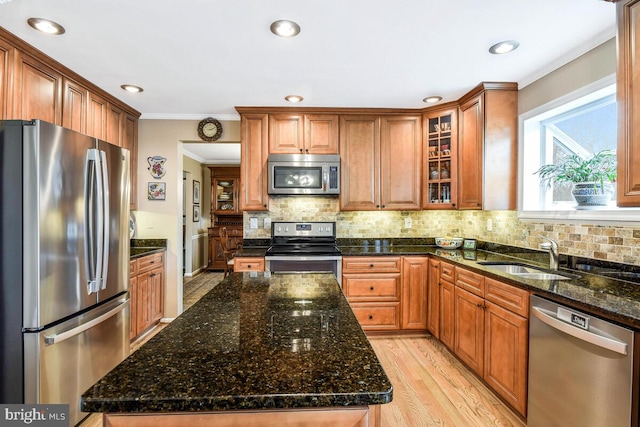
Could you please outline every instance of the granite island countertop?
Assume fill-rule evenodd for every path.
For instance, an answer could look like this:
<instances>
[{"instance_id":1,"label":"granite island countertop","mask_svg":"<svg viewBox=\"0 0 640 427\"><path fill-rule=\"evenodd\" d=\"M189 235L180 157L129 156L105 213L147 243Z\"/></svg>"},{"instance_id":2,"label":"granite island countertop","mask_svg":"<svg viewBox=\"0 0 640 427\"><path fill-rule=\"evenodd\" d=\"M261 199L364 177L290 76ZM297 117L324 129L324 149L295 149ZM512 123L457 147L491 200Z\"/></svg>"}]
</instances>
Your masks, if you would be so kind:
<instances>
[{"instance_id":1,"label":"granite island countertop","mask_svg":"<svg viewBox=\"0 0 640 427\"><path fill-rule=\"evenodd\" d=\"M180 412L363 406L389 403L392 399L392 386L333 275L325 273L306 274L284 273L233 273L83 394L81 398L82 411L115 413Z\"/></svg>"}]
</instances>

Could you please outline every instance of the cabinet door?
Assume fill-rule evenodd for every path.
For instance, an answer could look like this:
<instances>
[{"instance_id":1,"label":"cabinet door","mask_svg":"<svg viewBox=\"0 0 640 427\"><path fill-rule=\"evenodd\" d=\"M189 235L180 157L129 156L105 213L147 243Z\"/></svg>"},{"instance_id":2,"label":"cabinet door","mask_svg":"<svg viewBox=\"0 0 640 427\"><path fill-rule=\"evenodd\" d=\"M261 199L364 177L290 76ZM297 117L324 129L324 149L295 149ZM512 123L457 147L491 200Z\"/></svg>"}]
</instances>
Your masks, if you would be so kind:
<instances>
[{"instance_id":1,"label":"cabinet door","mask_svg":"<svg viewBox=\"0 0 640 427\"><path fill-rule=\"evenodd\" d=\"M339 146L338 147L339 133L339 116L332 114L309 114L304 116L304 144L306 152L314 154L338 154Z\"/></svg>"},{"instance_id":2,"label":"cabinet door","mask_svg":"<svg viewBox=\"0 0 640 427\"><path fill-rule=\"evenodd\" d=\"M148 290L149 294L148 298L149 312L149 320L150 324L154 324L162 318L164 305L164 265L151 271L149 275L149 288Z\"/></svg>"},{"instance_id":3,"label":"cabinet door","mask_svg":"<svg viewBox=\"0 0 640 427\"><path fill-rule=\"evenodd\" d=\"M492 388L523 416L526 416L527 400L527 368L528 346L528 320L490 302L486 302L487 309L485 313L485 344L484 367L484 379Z\"/></svg>"},{"instance_id":4,"label":"cabinet door","mask_svg":"<svg viewBox=\"0 0 640 427\"><path fill-rule=\"evenodd\" d=\"M454 353L481 377L483 374L484 336L484 299L461 288L455 287L455 314Z\"/></svg>"},{"instance_id":5,"label":"cabinet door","mask_svg":"<svg viewBox=\"0 0 640 427\"><path fill-rule=\"evenodd\" d=\"M151 284L150 277L151 271L137 275L137 297L136 320L136 330L138 334L147 329L151 324L150 317L149 302L150 288Z\"/></svg>"},{"instance_id":6,"label":"cabinet door","mask_svg":"<svg viewBox=\"0 0 640 427\"><path fill-rule=\"evenodd\" d=\"M483 167L483 93L461 105L460 110L458 164L465 166L458 169L458 209L482 209Z\"/></svg>"},{"instance_id":7,"label":"cabinet door","mask_svg":"<svg viewBox=\"0 0 640 427\"><path fill-rule=\"evenodd\" d=\"M426 149L423 153L422 205L422 209L454 209L457 204L457 136L458 132L457 125L457 109L448 109L437 111L431 111L423 116L422 132L425 136Z\"/></svg>"},{"instance_id":8,"label":"cabinet door","mask_svg":"<svg viewBox=\"0 0 640 427\"><path fill-rule=\"evenodd\" d=\"M106 100L90 92L89 91L87 106L87 134L93 137L105 140L106 136L108 102Z\"/></svg>"},{"instance_id":9,"label":"cabinet door","mask_svg":"<svg viewBox=\"0 0 640 427\"><path fill-rule=\"evenodd\" d=\"M379 165L380 149L380 120L378 116L340 116L340 133L341 177L340 209L356 211L361 210L376 210L380 208L379 194L380 180L380 169Z\"/></svg>"},{"instance_id":10,"label":"cabinet door","mask_svg":"<svg viewBox=\"0 0 640 427\"><path fill-rule=\"evenodd\" d=\"M117 106L109 104L107 109L106 140L108 142L115 145L122 146L123 142L123 127L125 112Z\"/></svg>"},{"instance_id":11,"label":"cabinet door","mask_svg":"<svg viewBox=\"0 0 640 427\"><path fill-rule=\"evenodd\" d=\"M138 118L126 113L124 115L122 146L130 151L130 210L136 210L137 202L137 151L138 129Z\"/></svg>"},{"instance_id":12,"label":"cabinet door","mask_svg":"<svg viewBox=\"0 0 640 427\"><path fill-rule=\"evenodd\" d=\"M637 54L637 50L640 43L640 2L633 0L625 0L617 3L617 13L618 31L617 35L618 51L617 84L618 118L618 138L617 153L618 163L617 202L618 206L629 207L640 207L640 139L636 138L640 131L640 58Z\"/></svg>"},{"instance_id":13,"label":"cabinet door","mask_svg":"<svg viewBox=\"0 0 640 427\"><path fill-rule=\"evenodd\" d=\"M455 300L454 291L455 289L454 284L441 279L439 292L440 294L440 321L439 337L442 343L446 345L449 349L453 350L454 346L455 320Z\"/></svg>"},{"instance_id":14,"label":"cabinet door","mask_svg":"<svg viewBox=\"0 0 640 427\"><path fill-rule=\"evenodd\" d=\"M383 116L381 120L380 157L380 205L381 209L398 210L420 210L420 195L422 166L421 116Z\"/></svg>"},{"instance_id":15,"label":"cabinet door","mask_svg":"<svg viewBox=\"0 0 640 427\"><path fill-rule=\"evenodd\" d=\"M265 114L243 114L241 117L241 191L242 195L241 204L242 211L264 211L268 210L268 199L267 188L268 184L267 167L266 163L268 158L268 116Z\"/></svg>"},{"instance_id":16,"label":"cabinet door","mask_svg":"<svg viewBox=\"0 0 640 427\"><path fill-rule=\"evenodd\" d=\"M88 90L83 86L65 77L63 80L64 93L63 98L63 114L62 125L67 128L83 133L86 133L86 119L88 95Z\"/></svg>"},{"instance_id":17,"label":"cabinet door","mask_svg":"<svg viewBox=\"0 0 640 427\"><path fill-rule=\"evenodd\" d=\"M300 154L305 152L303 144L303 118L301 114L269 114L269 154Z\"/></svg>"},{"instance_id":18,"label":"cabinet door","mask_svg":"<svg viewBox=\"0 0 640 427\"><path fill-rule=\"evenodd\" d=\"M14 81L13 108L12 118L25 120L38 119L62 126L62 75L38 60L26 54L16 51L16 63Z\"/></svg>"},{"instance_id":19,"label":"cabinet door","mask_svg":"<svg viewBox=\"0 0 640 427\"><path fill-rule=\"evenodd\" d=\"M434 337L439 338L440 296L440 262L434 259L429 259L428 278L428 290L427 295L428 299L427 306L427 329Z\"/></svg>"},{"instance_id":20,"label":"cabinet door","mask_svg":"<svg viewBox=\"0 0 640 427\"><path fill-rule=\"evenodd\" d=\"M0 119L8 119L12 111L11 104L11 99L8 91L9 83L13 78L12 68L13 62L13 57L15 50L11 45L0 38Z\"/></svg>"},{"instance_id":21,"label":"cabinet door","mask_svg":"<svg viewBox=\"0 0 640 427\"><path fill-rule=\"evenodd\" d=\"M414 329L423 330L427 328L427 290L429 259L426 257L403 257L402 282L402 329Z\"/></svg>"}]
</instances>

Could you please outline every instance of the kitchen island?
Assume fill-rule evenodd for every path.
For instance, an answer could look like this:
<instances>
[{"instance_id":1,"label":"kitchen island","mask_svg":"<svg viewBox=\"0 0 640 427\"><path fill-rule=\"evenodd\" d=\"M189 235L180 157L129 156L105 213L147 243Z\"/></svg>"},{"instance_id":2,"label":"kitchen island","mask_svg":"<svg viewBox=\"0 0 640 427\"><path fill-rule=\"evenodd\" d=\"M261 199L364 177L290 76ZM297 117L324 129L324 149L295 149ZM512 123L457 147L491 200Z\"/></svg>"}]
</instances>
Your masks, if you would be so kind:
<instances>
[{"instance_id":1,"label":"kitchen island","mask_svg":"<svg viewBox=\"0 0 640 427\"><path fill-rule=\"evenodd\" d=\"M379 426L379 406L392 400L392 386L333 275L324 273L304 274L234 273L226 279L82 395L81 400L82 412L103 412L106 426L164 425L196 427L202 425L230 426L235 425L312 426Z\"/></svg>"}]
</instances>

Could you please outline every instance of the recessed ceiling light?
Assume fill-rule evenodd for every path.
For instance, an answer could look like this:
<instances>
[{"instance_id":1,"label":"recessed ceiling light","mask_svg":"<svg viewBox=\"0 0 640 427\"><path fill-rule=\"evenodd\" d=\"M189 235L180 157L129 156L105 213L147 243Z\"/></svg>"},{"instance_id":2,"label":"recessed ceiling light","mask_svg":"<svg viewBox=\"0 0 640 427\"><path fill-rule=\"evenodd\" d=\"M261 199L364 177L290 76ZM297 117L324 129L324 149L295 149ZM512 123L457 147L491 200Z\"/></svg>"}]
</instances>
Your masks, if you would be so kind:
<instances>
[{"instance_id":1,"label":"recessed ceiling light","mask_svg":"<svg viewBox=\"0 0 640 427\"><path fill-rule=\"evenodd\" d=\"M519 47L519 42L512 40L503 41L493 45L489 48L489 52L493 54L503 54L511 52Z\"/></svg>"},{"instance_id":2,"label":"recessed ceiling light","mask_svg":"<svg viewBox=\"0 0 640 427\"><path fill-rule=\"evenodd\" d=\"M436 103L442 100L442 97L440 96L430 96L423 99L423 102L428 103Z\"/></svg>"},{"instance_id":3,"label":"recessed ceiling light","mask_svg":"<svg viewBox=\"0 0 640 427\"><path fill-rule=\"evenodd\" d=\"M124 84L120 86L123 90L134 93L138 93L143 91L143 88L135 85L125 84Z\"/></svg>"},{"instance_id":4,"label":"recessed ceiling light","mask_svg":"<svg viewBox=\"0 0 640 427\"><path fill-rule=\"evenodd\" d=\"M293 103L297 103L303 101L304 98L302 96L296 95L289 95L285 97L285 101L286 100Z\"/></svg>"},{"instance_id":5,"label":"recessed ceiling light","mask_svg":"<svg viewBox=\"0 0 640 427\"><path fill-rule=\"evenodd\" d=\"M53 21L47 19L41 18L29 18L27 22L33 28L38 31L48 34L56 35L60 35L65 33L65 29L59 24Z\"/></svg>"},{"instance_id":6,"label":"recessed ceiling light","mask_svg":"<svg viewBox=\"0 0 640 427\"><path fill-rule=\"evenodd\" d=\"M300 26L295 22L288 20L279 20L271 23L270 29L272 33L278 36L285 37L293 37L299 34L300 30Z\"/></svg>"}]
</instances>

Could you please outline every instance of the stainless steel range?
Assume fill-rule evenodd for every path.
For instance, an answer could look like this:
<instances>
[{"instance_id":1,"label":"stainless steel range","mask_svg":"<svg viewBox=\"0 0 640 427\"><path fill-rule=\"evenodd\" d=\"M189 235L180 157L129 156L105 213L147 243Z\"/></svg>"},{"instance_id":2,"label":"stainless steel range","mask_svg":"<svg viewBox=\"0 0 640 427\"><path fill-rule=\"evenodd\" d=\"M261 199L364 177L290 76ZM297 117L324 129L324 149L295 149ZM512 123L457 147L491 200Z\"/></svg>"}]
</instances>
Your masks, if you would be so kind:
<instances>
[{"instance_id":1,"label":"stainless steel range","mask_svg":"<svg viewBox=\"0 0 640 427\"><path fill-rule=\"evenodd\" d=\"M340 284L342 273L342 255L336 244L336 222L272 222L272 236L271 245L267 250L265 256L265 270L273 272L333 272Z\"/></svg>"}]
</instances>

